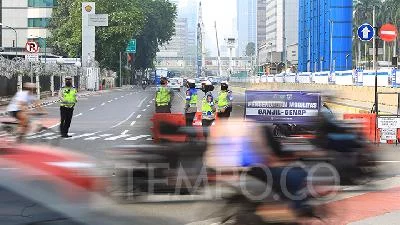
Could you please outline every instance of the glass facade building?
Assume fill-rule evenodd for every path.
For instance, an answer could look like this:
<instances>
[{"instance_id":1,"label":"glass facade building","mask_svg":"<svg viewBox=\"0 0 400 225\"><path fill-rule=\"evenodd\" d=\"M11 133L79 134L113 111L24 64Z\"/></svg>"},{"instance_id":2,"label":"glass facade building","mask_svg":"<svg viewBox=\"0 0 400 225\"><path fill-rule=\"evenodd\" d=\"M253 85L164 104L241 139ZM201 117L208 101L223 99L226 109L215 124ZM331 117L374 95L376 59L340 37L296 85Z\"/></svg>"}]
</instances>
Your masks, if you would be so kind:
<instances>
[{"instance_id":1,"label":"glass facade building","mask_svg":"<svg viewBox=\"0 0 400 225\"><path fill-rule=\"evenodd\" d=\"M352 69L352 26L353 0L300 0L299 13L299 72L305 72L310 71L314 72L321 71L343 71Z\"/></svg>"}]
</instances>

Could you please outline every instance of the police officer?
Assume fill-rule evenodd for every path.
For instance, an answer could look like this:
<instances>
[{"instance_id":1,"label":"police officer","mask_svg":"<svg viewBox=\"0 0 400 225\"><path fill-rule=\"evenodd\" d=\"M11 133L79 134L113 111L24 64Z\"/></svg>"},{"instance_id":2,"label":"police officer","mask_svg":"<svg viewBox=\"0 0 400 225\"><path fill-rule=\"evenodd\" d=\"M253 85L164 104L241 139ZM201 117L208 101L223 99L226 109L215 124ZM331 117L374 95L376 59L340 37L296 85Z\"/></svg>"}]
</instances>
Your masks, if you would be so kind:
<instances>
[{"instance_id":1,"label":"police officer","mask_svg":"<svg viewBox=\"0 0 400 225\"><path fill-rule=\"evenodd\" d=\"M168 82L167 78L163 77L160 82L161 86L158 90L157 90L155 99L156 109L156 113L171 113L171 99L172 99L171 95L172 95L170 90L167 86Z\"/></svg>"},{"instance_id":2,"label":"police officer","mask_svg":"<svg viewBox=\"0 0 400 225\"><path fill-rule=\"evenodd\" d=\"M72 137L68 135L68 133L72 118L75 105L77 101L76 94L77 96L77 90L73 87L72 82L72 77L66 77L65 80L65 86L60 89L59 94L59 98L61 102L60 105L60 113L61 117L60 128L61 137L65 138Z\"/></svg>"},{"instance_id":3,"label":"police officer","mask_svg":"<svg viewBox=\"0 0 400 225\"><path fill-rule=\"evenodd\" d=\"M232 93L229 89L228 91L228 83L227 81L223 81L222 83L221 81L221 90L216 101L218 105L218 117L221 118L229 118L232 110L232 104L233 98Z\"/></svg>"},{"instance_id":4,"label":"police officer","mask_svg":"<svg viewBox=\"0 0 400 225\"><path fill-rule=\"evenodd\" d=\"M197 111L197 107L198 97L197 90L195 87L195 80L191 79L188 79L187 82L187 86L188 90L186 92L186 99L185 110L186 122L186 126L192 126L193 122L193 120Z\"/></svg>"},{"instance_id":5,"label":"police officer","mask_svg":"<svg viewBox=\"0 0 400 225\"><path fill-rule=\"evenodd\" d=\"M215 118L216 109L214 99L212 92L214 89L214 87L210 81L206 81L204 88L205 95L202 101L202 123L204 135L206 137L208 136L208 132L209 128L212 124L214 122Z\"/></svg>"}]
</instances>

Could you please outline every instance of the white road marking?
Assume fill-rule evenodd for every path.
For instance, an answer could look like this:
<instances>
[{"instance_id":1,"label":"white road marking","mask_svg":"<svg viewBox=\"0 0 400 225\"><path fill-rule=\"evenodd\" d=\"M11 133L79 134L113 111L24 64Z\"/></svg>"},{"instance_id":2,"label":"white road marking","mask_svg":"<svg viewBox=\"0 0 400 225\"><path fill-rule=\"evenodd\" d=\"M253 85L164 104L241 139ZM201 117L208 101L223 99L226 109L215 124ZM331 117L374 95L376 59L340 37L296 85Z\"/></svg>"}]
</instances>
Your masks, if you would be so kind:
<instances>
[{"instance_id":1,"label":"white road marking","mask_svg":"<svg viewBox=\"0 0 400 225\"><path fill-rule=\"evenodd\" d=\"M121 98L124 98L126 96L121 96Z\"/></svg>"},{"instance_id":2,"label":"white road marking","mask_svg":"<svg viewBox=\"0 0 400 225\"><path fill-rule=\"evenodd\" d=\"M92 111L97 108L94 107L89 110Z\"/></svg>"},{"instance_id":3,"label":"white road marking","mask_svg":"<svg viewBox=\"0 0 400 225\"><path fill-rule=\"evenodd\" d=\"M41 134L39 135L35 135L27 137L25 138L28 139L32 139L46 137L54 135L56 133L50 132L48 133Z\"/></svg>"},{"instance_id":4,"label":"white road marking","mask_svg":"<svg viewBox=\"0 0 400 225\"><path fill-rule=\"evenodd\" d=\"M114 100L118 100L118 98L114 98Z\"/></svg>"},{"instance_id":5,"label":"white road marking","mask_svg":"<svg viewBox=\"0 0 400 225\"><path fill-rule=\"evenodd\" d=\"M140 135L138 136L137 136L125 139L127 141L135 141L142 138L146 138L150 136L151 135Z\"/></svg>"},{"instance_id":6,"label":"white road marking","mask_svg":"<svg viewBox=\"0 0 400 225\"><path fill-rule=\"evenodd\" d=\"M140 108L144 102L147 98L148 97L144 98L139 104L138 107Z\"/></svg>"},{"instance_id":7,"label":"white road marking","mask_svg":"<svg viewBox=\"0 0 400 225\"><path fill-rule=\"evenodd\" d=\"M88 140L86 141L90 140L94 140L102 138L100 137L97 136L93 137L86 138L83 140Z\"/></svg>"},{"instance_id":8,"label":"white road marking","mask_svg":"<svg viewBox=\"0 0 400 225\"><path fill-rule=\"evenodd\" d=\"M125 131L120 134L122 135L126 135L129 131L130 130L125 130Z\"/></svg>"},{"instance_id":9,"label":"white road marking","mask_svg":"<svg viewBox=\"0 0 400 225\"><path fill-rule=\"evenodd\" d=\"M51 140L61 137L60 135L55 135L57 136L52 136L44 138L42 139L47 140Z\"/></svg>"},{"instance_id":10,"label":"white road marking","mask_svg":"<svg viewBox=\"0 0 400 225\"><path fill-rule=\"evenodd\" d=\"M145 139L148 141L153 141L153 138L147 138L149 139Z\"/></svg>"},{"instance_id":11,"label":"white road marking","mask_svg":"<svg viewBox=\"0 0 400 225\"><path fill-rule=\"evenodd\" d=\"M103 106L107 103L102 103L101 106Z\"/></svg>"},{"instance_id":12,"label":"white road marking","mask_svg":"<svg viewBox=\"0 0 400 225\"><path fill-rule=\"evenodd\" d=\"M114 100L109 100L108 103L110 103Z\"/></svg>"},{"instance_id":13,"label":"white road marking","mask_svg":"<svg viewBox=\"0 0 400 225\"><path fill-rule=\"evenodd\" d=\"M111 134L104 134L100 135L100 137L108 137L113 135Z\"/></svg>"},{"instance_id":14,"label":"white road marking","mask_svg":"<svg viewBox=\"0 0 400 225\"><path fill-rule=\"evenodd\" d=\"M137 119L141 118L141 114L140 114L136 117Z\"/></svg>"},{"instance_id":15,"label":"white road marking","mask_svg":"<svg viewBox=\"0 0 400 225\"><path fill-rule=\"evenodd\" d=\"M55 103L48 103L50 104L46 104L49 106L53 105Z\"/></svg>"},{"instance_id":16,"label":"white road marking","mask_svg":"<svg viewBox=\"0 0 400 225\"><path fill-rule=\"evenodd\" d=\"M144 112L148 109L144 109L142 111Z\"/></svg>"},{"instance_id":17,"label":"white road marking","mask_svg":"<svg viewBox=\"0 0 400 225\"><path fill-rule=\"evenodd\" d=\"M150 107L150 105L147 105L147 107Z\"/></svg>"},{"instance_id":18,"label":"white road marking","mask_svg":"<svg viewBox=\"0 0 400 225\"><path fill-rule=\"evenodd\" d=\"M131 122L130 126L134 126L136 123L136 121L132 121L132 124Z\"/></svg>"},{"instance_id":19,"label":"white road marking","mask_svg":"<svg viewBox=\"0 0 400 225\"><path fill-rule=\"evenodd\" d=\"M152 104L153 101L148 102L151 104Z\"/></svg>"},{"instance_id":20,"label":"white road marking","mask_svg":"<svg viewBox=\"0 0 400 225\"><path fill-rule=\"evenodd\" d=\"M54 125L48 128L52 129L60 125L60 123L58 123Z\"/></svg>"},{"instance_id":21,"label":"white road marking","mask_svg":"<svg viewBox=\"0 0 400 225\"><path fill-rule=\"evenodd\" d=\"M72 140L84 137L87 137L92 136L97 134L98 132L94 133L88 133L76 136L69 138Z\"/></svg>"},{"instance_id":22,"label":"white road marking","mask_svg":"<svg viewBox=\"0 0 400 225\"><path fill-rule=\"evenodd\" d=\"M129 117L119 123L115 125L112 127L110 128L115 128L121 125L130 119L135 113L135 112L132 113L128 116Z\"/></svg>"},{"instance_id":23,"label":"white road marking","mask_svg":"<svg viewBox=\"0 0 400 225\"><path fill-rule=\"evenodd\" d=\"M154 101L156 99L153 98L152 100Z\"/></svg>"},{"instance_id":24,"label":"white road marking","mask_svg":"<svg viewBox=\"0 0 400 225\"><path fill-rule=\"evenodd\" d=\"M75 114L74 118L84 115L81 113L80 113L76 115Z\"/></svg>"},{"instance_id":25,"label":"white road marking","mask_svg":"<svg viewBox=\"0 0 400 225\"><path fill-rule=\"evenodd\" d=\"M130 136L131 135L122 134L120 135L108 138L104 139L107 141L114 141L121 138L125 138Z\"/></svg>"}]
</instances>

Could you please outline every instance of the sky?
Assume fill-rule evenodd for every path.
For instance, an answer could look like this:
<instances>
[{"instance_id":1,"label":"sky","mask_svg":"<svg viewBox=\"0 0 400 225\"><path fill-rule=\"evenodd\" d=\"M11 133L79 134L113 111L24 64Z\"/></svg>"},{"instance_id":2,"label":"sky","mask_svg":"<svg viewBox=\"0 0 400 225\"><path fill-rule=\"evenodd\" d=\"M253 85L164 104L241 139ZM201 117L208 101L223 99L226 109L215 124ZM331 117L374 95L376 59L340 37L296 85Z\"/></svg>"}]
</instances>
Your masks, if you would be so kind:
<instances>
[{"instance_id":1,"label":"sky","mask_svg":"<svg viewBox=\"0 0 400 225\"><path fill-rule=\"evenodd\" d=\"M234 20L236 17L236 0L202 0L203 12L203 16L204 24L206 32L206 47L211 53L211 55L216 56L217 54L216 40L214 24L215 20L217 22L217 26L220 46L224 44L224 38L235 36L236 28L234 25ZM199 0L179 0L180 7L185 7L189 1L195 1L199 2Z\"/></svg>"}]
</instances>

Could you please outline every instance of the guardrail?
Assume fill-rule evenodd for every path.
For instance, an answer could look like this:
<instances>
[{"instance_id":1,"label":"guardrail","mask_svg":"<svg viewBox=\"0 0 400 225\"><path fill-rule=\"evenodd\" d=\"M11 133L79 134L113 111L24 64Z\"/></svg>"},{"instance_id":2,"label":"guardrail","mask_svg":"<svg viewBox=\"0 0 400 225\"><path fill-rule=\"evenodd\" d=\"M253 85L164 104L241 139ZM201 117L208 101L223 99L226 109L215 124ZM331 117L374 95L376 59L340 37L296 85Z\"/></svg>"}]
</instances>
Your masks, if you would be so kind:
<instances>
[{"instance_id":1,"label":"guardrail","mask_svg":"<svg viewBox=\"0 0 400 225\"><path fill-rule=\"evenodd\" d=\"M287 73L273 74L251 77L241 78L237 78L231 77L230 81L237 83L303 83L330 84L350 86L375 86L375 76L379 77L378 78L378 86L383 87L400 87L400 70L394 69L382 69L377 71L365 70L357 70L330 72L317 72L313 73L309 72L299 73Z\"/></svg>"}]
</instances>

